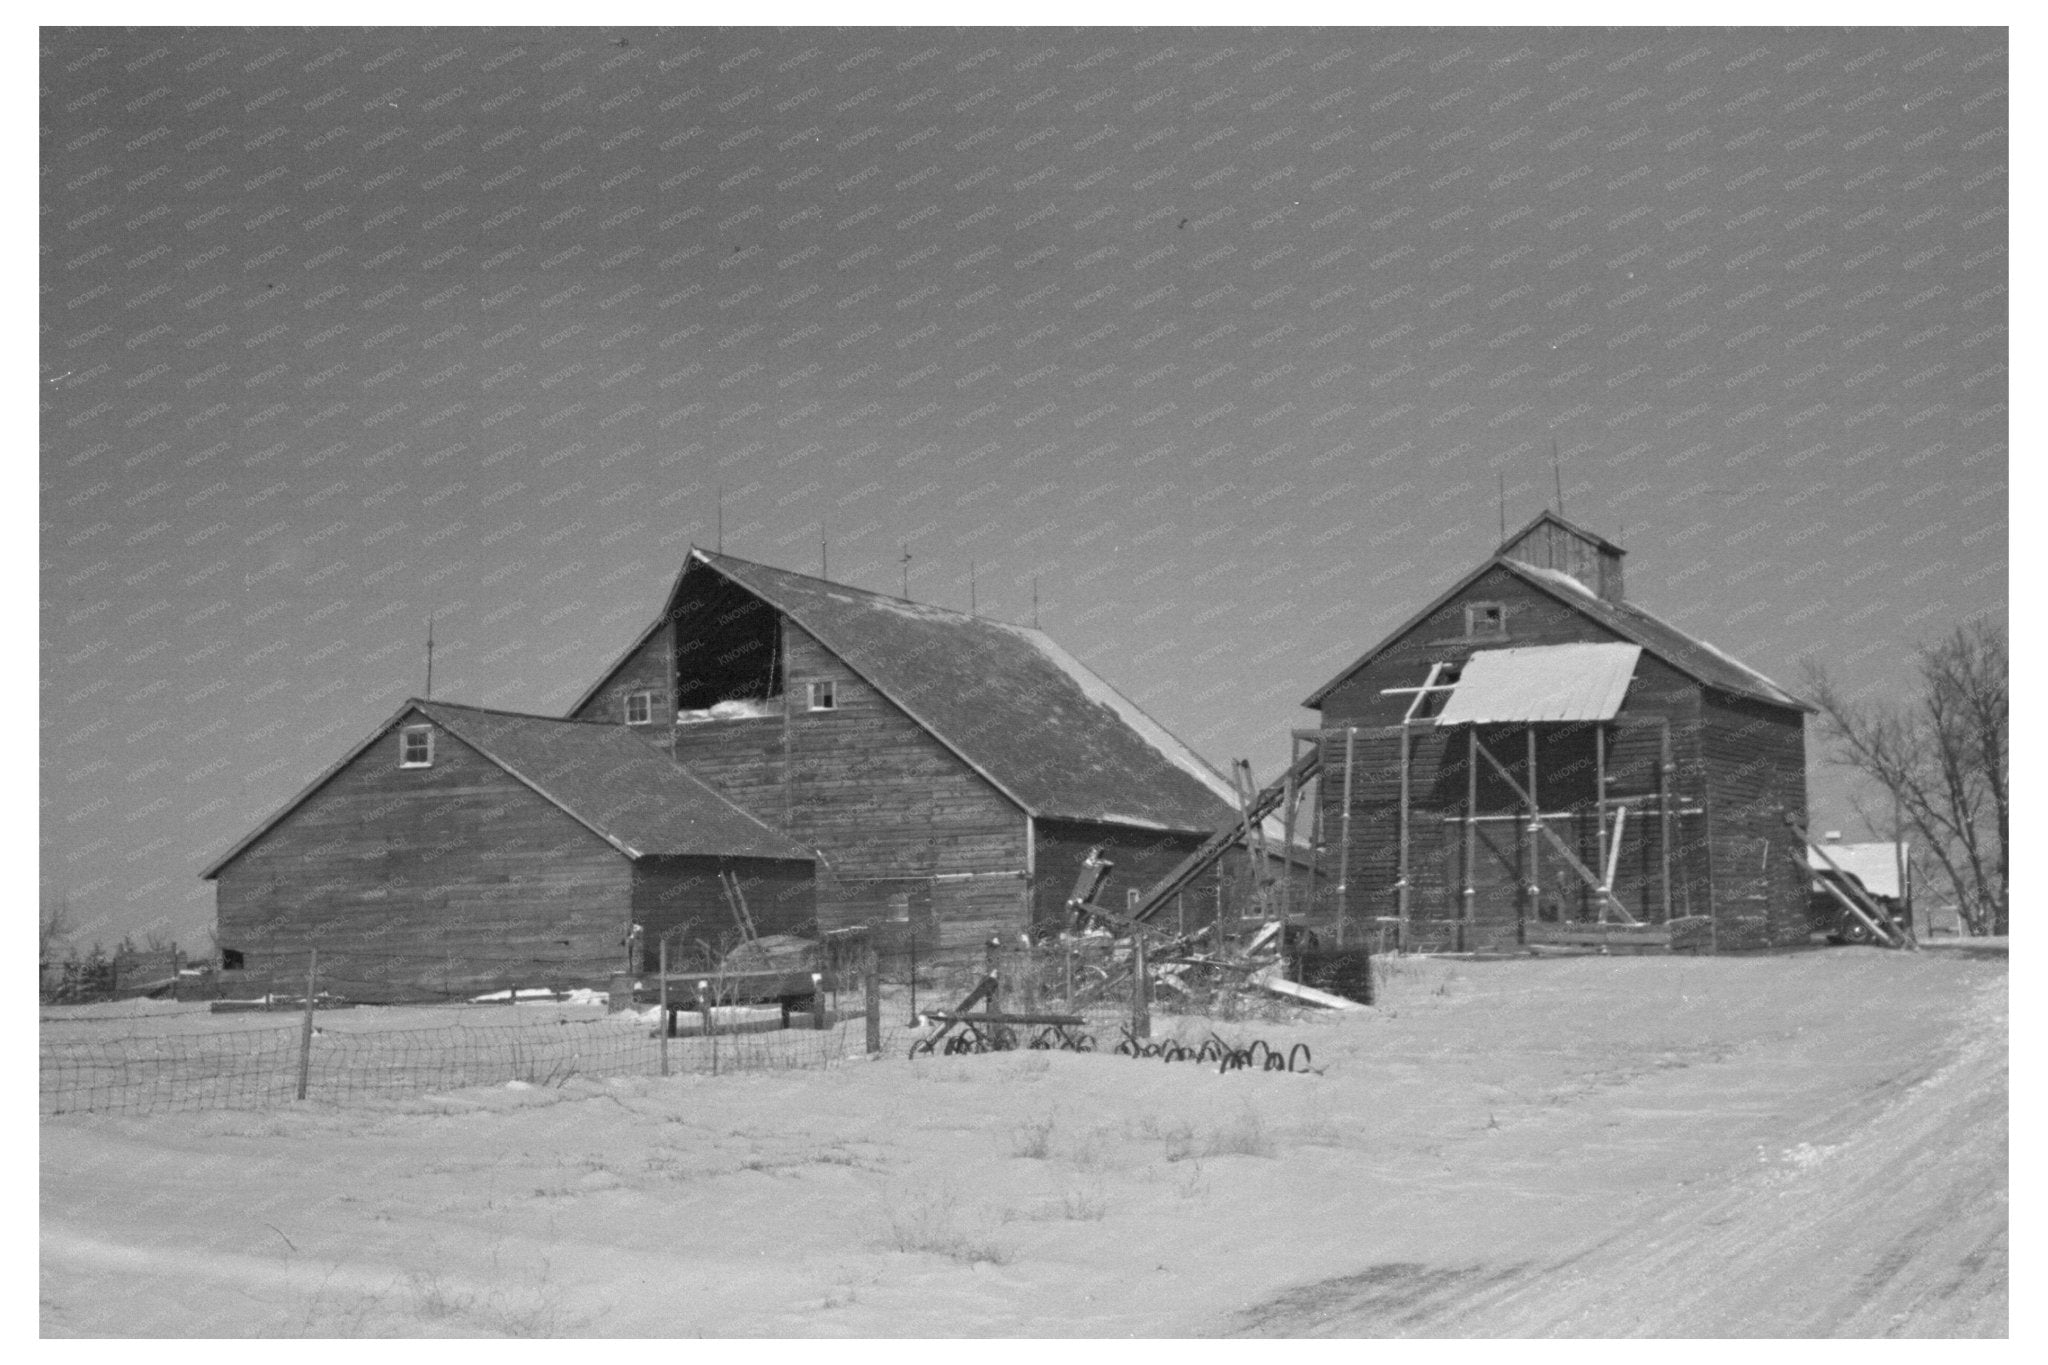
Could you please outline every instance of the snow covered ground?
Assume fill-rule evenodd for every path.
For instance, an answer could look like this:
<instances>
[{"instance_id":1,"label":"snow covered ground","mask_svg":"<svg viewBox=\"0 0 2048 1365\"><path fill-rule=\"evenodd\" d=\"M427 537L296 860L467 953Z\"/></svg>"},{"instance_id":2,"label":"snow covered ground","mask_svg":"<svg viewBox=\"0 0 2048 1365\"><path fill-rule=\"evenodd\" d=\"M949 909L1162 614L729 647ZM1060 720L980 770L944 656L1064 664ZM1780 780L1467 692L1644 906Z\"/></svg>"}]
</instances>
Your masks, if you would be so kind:
<instances>
[{"instance_id":1,"label":"snow covered ground","mask_svg":"<svg viewBox=\"0 0 2048 1365\"><path fill-rule=\"evenodd\" d=\"M1589 958L1502 961L1398 960L1379 1009L1215 1027L1233 1041L1309 1042L1318 1074L1260 1073L1064 1052L856 1061L827 1070L486 1088L355 1105L44 1120L41 1131L41 1324L44 1335L1050 1336L1329 1335L2003 1336L2007 1329L2006 961L1995 958L1840 949L1751 958ZM1199 1038L1210 1025L1168 1016L1155 1029Z\"/></svg>"}]
</instances>

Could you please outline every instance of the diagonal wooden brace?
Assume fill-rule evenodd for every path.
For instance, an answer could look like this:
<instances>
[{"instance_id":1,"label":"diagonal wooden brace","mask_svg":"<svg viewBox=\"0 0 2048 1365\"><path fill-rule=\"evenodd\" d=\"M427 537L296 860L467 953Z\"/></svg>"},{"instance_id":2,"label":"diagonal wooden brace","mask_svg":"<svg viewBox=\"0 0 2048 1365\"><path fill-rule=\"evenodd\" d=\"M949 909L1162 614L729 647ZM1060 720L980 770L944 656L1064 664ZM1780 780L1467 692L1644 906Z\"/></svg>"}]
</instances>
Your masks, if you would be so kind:
<instances>
[{"instance_id":1,"label":"diagonal wooden brace","mask_svg":"<svg viewBox=\"0 0 2048 1365\"><path fill-rule=\"evenodd\" d=\"M1640 923L1590 869L1586 867L1573 850L1553 831L1539 819L1531 819L1532 828L1547 838L1566 863L1626 924ZM1532 798L1484 745L1475 741L1477 750L1533 813L1537 808Z\"/></svg>"},{"instance_id":2,"label":"diagonal wooden brace","mask_svg":"<svg viewBox=\"0 0 2048 1365\"><path fill-rule=\"evenodd\" d=\"M1887 946L1917 948L1910 935L1889 928L1890 918L1862 891L1860 880L1844 869L1820 846L1812 844L1808 833L1790 811L1782 812L1783 821L1797 835L1801 845L1817 853L1828 866L1844 879L1839 885L1824 878L1816 879L1870 928ZM1794 855L1796 861L1811 874L1811 867Z\"/></svg>"}]
</instances>

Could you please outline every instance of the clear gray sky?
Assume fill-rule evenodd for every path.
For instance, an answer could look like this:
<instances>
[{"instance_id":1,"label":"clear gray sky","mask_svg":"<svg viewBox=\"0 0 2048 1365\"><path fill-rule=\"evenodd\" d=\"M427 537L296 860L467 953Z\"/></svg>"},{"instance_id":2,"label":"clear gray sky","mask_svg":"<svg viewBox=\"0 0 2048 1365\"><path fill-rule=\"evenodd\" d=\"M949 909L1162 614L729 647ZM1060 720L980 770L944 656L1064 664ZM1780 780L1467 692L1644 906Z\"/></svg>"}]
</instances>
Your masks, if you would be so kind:
<instances>
[{"instance_id":1,"label":"clear gray sky","mask_svg":"<svg viewBox=\"0 0 2048 1365\"><path fill-rule=\"evenodd\" d=\"M202 947L213 899L196 872L424 686L425 618L436 615L436 696L547 713L563 708L650 618L692 542L732 553L815 573L825 540L834 578L961 608L1041 625L1214 761L1282 762L1300 699L1494 547L1502 477L1510 526L1552 501L1554 440L1567 515L1626 545L1630 597L1789 685L1807 653L1880 694L1904 684L1909 644L2007 602L2007 56L2004 30L298 31L44 31L41 64L41 873L45 898L68 892L88 940L157 930ZM1816 825L1847 820L1838 779L1815 781Z\"/></svg>"}]
</instances>

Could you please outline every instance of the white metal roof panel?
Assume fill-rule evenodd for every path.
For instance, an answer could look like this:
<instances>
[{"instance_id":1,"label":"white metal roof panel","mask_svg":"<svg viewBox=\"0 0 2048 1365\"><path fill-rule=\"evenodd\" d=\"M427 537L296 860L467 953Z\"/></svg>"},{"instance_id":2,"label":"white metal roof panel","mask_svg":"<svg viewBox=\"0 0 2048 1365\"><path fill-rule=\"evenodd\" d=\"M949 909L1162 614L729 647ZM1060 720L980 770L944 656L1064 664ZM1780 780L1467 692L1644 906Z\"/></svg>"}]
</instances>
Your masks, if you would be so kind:
<instances>
[{"instance_id":1,"label":"white metal roof panel","mask_svg":"<svg viewBox=\"0 0 2048 1365\"><path fill-rule=\"evenodd\" d=\"M1475 653L1466 661L1457 684L1435 722L1440 725L1612 720L1621 706L1642 649L1634 643L1570 643L1557 645L1489 650Z\"/></svg>"}]
</instances>

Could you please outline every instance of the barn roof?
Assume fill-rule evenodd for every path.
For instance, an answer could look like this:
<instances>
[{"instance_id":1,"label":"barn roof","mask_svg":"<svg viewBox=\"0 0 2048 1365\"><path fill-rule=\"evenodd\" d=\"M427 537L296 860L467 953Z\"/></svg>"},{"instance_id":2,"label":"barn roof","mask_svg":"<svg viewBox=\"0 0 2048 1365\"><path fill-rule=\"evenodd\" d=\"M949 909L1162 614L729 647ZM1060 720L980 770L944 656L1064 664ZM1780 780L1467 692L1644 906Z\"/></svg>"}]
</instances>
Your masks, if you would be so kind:
<instances>
[{"instance_id":1,"label":"barn roof","mask_svg":"<svg viewBox=\"0 0 2048 1365\"><path fill-rule=\"evenodd\" d=\"M1209 832L1232 816L1236 801L1228 780L1145 712L1041 631L882 594L697 549L678 578L677 594L692 574L712 572L729 579L786 615L1033 817L1103 822L1164 830Z\"/></svg>"},{"instance_id":2,"label":"barn roof","mask_svg":"<svg viewBox=\"0 0 2048 1365\"><path fill-rule=\"evenodd\" d=\"M210 879L367 749L416 714L433 721L629 857L691 855L818 861L818 854L741 809L623 727L411 698L376 730L200 874Z\"/></svg>"},{"instance_id":3,"label":"barn roof","mask_svg":"<svg viewBox=\"0 0 2048 1365\"><path fill-rule=\"evenodd\" d=\"M1443 606L1459 596L1488 571L1501 569L1604 627L1700 683L1728 693L1803 711L1814 709L1759 672L1632 603L1605 600L1567 573L1496 556L1477 566L1317 690L1303 704L1314 709L1341 684Z\"/></svg>"}]
</instances>

